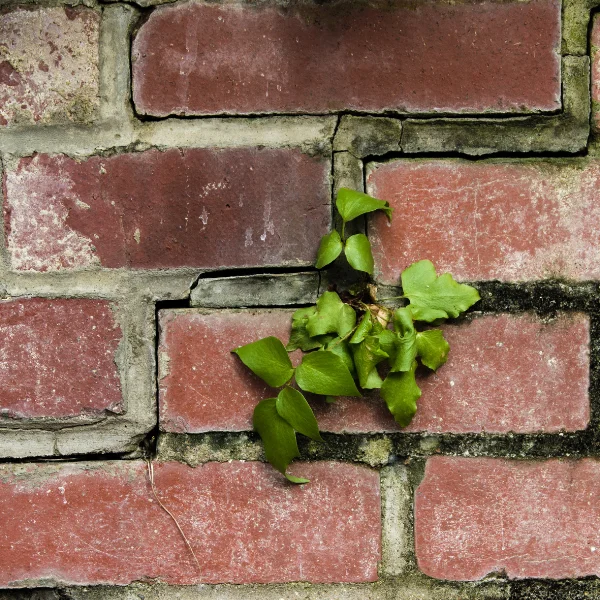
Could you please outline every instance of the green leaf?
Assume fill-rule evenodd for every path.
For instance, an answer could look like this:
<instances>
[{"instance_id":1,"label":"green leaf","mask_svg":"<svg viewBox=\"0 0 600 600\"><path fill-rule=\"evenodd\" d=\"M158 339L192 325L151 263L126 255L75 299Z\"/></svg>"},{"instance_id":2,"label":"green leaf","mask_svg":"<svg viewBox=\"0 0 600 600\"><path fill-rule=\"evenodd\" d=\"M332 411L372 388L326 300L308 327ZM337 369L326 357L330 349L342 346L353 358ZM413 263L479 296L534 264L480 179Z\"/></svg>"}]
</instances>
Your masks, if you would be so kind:
<instances>
[{"instance_id":1,"label":"green leaf","mask_svg":"<svg viewBox=\"0 0 600 600\"><path fill-rule=\"evenodd\" d=\"M360 192L346 188L341 188L338 192L336 200L336 206L339 213L344 221L348 222L361 215L382 209L391 221L392 210L388 202L377 199Z\"/></svg>"},{"instance_id":2,"label":"green leaf","mask_svg":"<svg viewBox=\"0 0 600 600\"><path fill-rule=\"evenodd\" d=\"M273 397L260 402L255 408L253 416L253 426L263 440L265 456L269 463L277 470L283 474L291 481L295 483L305 483L309 480L286 475L287 467L292 460L300 455L297 444L295 431L289 423L278 414L276 406L277 400Z\"/></svg>"},{"instance_id":3,"label":"green leaf","mask_svg":"<svg viewBox=\"0 0 600 600\"><path fill-rule=\"evenodd\" d=\"M270 336L249 344L245 345L233 350L240 358L242 362L271 387L281 387L290 380L294 373L290 359L281 341L277 337Z\"/></svg>"},{"instance_id":4,"label":"green leaf","mask_svg":"<svg viewBox=\"0 0 600 600\"><path fill-rule=\"evenodd\" d=\"M296 381L300 388L306 391L327 396L353 396L360 397L360 393L357 389L351 374L341 358L328 350L306 354L303 358L302 363L296 368Z\"/></svg>"},{"instance_id":5,"label":"green leaf","mask_svg":"<svg viewBox=\"0 0 600 600\"><path fill-rule=\"evenodd\" d=\"M412 313L409 307L403 307L395 310L393 314L393 323L394 329L402 335L415 331Z\"/></svg>"},{"instance_id":6,"label":"green leaf","mask_svg":"<svg viewBox=\"0 0 600 600\"><path fill-rule=\"evenodd\" d=\"M333 396L326 396L325 398L325 402L328 404L335 404L337 400L337 398Z\"/></svg>"},{"instance_id":7,"label":"green leaf","mask_svg":"<svg viewBox=\"0 0 600 600\"><path fill-rule=\"evenodd\" d=\"M423 260L413 264L404 271L401 276L404 295L410 300L410 309L415 320L431 322L441 318L456 317L478 301L480 297L476 289L465 284L458 284L448 272L438 277L430 260Z\"/></svg>"},{"instance_id":8,"label":"green leaf","mask_svg":"<svg viewBox=\"0 0 600 600\"><path fill-rule=\"evenodd\" d=\"M369 274L373 274L374 262L371 250L371 246L369 240L366 235L360 233L351 236L347 239L344 251L349 264L354 270L365 272Z\"/></svg>"},{"instance_id":9,"label":"green leaf","mask_svg":"<svg viewBox=\"0 0 600 600\"><path fill-rule=\"evenodd\" d=\"M290 387L286 387L280 391L276 401L276 407L278 414L290 424L294 430L316 441L323 441L320 435L316 419L312 410L302 393L295 389Z\"/></svg>"},{"instance_id":10,"label":"green leaf","mask_svg":"<svg viewBox=\"0 0 600 600\"><path fill-rule=\"evenodd\" d=\"M335 229L332 232L322 237L317 255L317 260L315 265L317 269L320 269L334 261L340 254L343 248L343 244L339 234Z\"/></svg>"},{"instance_id":11,"label":"green leaf","mask_svg":"<svg viewBox=\"0 0 600 600\"><path fill-rule=\"evenodd\" d=\"M370 333L373 326L372 316L370 312L366 312L363 316L353 335L352 336L349 341L350 344L358 344L362 342L365 338Z\"/></svg>"},{"instance_id":12,"label":"green leaf","mask_svg":"<svg viewBox=\"0 0 600 600\"><path fill-rule=\"evenodd\" d=\"M404 336L400 336L398 333L394 333L395 336L394 349L390 356L390 372L404 372L409 371L417 355L416 338L416 333L414 330L411 332L407 332Z\"/></svg>"},{"instance_id":13,"label":"green leaf","mask_svg":"<svg viewBox=\"0 0 600 600\"><path fill-rule=\"evenodd\" d=\"M409 308L405 307L394 310L393 323L395 329L393 343L393 349L390 353L390 360L391 372L404 372L409 371L416 357L417 352L416 343L416 332L412 318L412 314Z\"/></svg>"},{"instance_id":14,"label":"green leaf","mask_svg":"<svg viewBox=\"0 0 600 600\"><path fill-rule=\"evenodd\" d=\"M352 331L356 323L356 314L353 308L342 302L339 296L336 292L326 292L317 300L317 312L313 315L308 317L307 324L307 330L311 337L317 336L329 333L336 333L341 337L343 337Z\"/></svg>"},{"instance_id":15,"label":"green leaf","mask_svg":"<svg viewBox=\"0 0 600 600\"><path fill-rule=\"evenodd\" d=\"M396 422L402 427L406 427L411 421L417 409L416 401L421 397L421 391L416 383L415 376L415 372L417 365L416 360L409 371L400 373L389 373L382 385L381 390L381 395L385 401Z\"/></svg>"},{"instance_id":16,"label":"green leaf","mask_svg":"<svg viewBox=\"0 0 600 600\"><path fill-rule=\"evenodd\" d=\"M382 381L377 372L376 365L388 358L388 354L381 349L379 339L373 336L368 336L359 344L353 346L354 361L359 379L360 386L365 389L380 388Z\"/></svg>"},{"instance_id":17,"label":"green leaf","mask_svg":"<svg viewBox=\"0 0 600 600\"><path fill-rule=\"evenodd\" d=\"M312 307L302 308L295 311L292 317L292 328L289 341L285 349L289 352L299 349L306 351L322 347L322 342L311 337L307 330L307 322L309 317L317 313L317 306L310 306Z\"/></svg>"},{"instance_id":18,"label":"green leaf","mask_svg":"<svg viewBox=\"0 0 600 600\"><path fill-rule=\"evenodd\" d=\"M416 342L417 355L421 358L421 362L430 369L435 370L444 364L447 360L450 347L441 330L430 330L417 333Z\"/></svg>"},{"instance_id":19,"label":"green leaf","mask_svg":"<svg viewBox=\"0 0 600 600\"><path fill-rule=\"evenodd\" d=\"M397 334L391 330L387 329L380 328L376 334L371 334L378 339L380 344L380 348L385 352L391 357L394 355L396 347L397 339ZM375 327L372 329L375 330Z\"/></svg>"},{"instance_id":20,"label":"green leaf","mask_svg":"<svg viewBox=\"0 0 600 600\"><path fill-rule=\"evenodd\" d=\"M352 375L355 373L355 368L353 358L347 341L338 337L326 344L325 349L335 354L341 358Z\"/></svg>"}]
</instances>

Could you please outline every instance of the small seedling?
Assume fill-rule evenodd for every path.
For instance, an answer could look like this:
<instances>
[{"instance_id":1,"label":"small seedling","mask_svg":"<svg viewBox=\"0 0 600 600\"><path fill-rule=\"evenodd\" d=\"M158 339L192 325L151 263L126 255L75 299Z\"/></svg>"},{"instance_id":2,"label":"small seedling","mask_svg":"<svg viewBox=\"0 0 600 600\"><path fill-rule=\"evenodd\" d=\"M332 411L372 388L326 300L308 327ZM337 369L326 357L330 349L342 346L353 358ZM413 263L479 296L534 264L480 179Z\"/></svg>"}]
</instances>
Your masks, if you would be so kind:
<instances>
[{"instance_id":1,"label":"small seedling","mask_svg":"<svg viewBox=\"0 0 600 600\"><path fill-rule=\"evenodd\" d=\"M398 299L408 300L408 304L399 308L388 308L377 301L375 285L368 283L351 293L323 292L316 305L297 310L293 315L290 339L286 347L277 337L267 337L233 350L247 367L272 387L282 388L277 397L262 400L254 409L253 424L263 441L266 460L293 483L307 483L307 479L290 475L287 471L289 463L299 455L296 434L300 433L315 441L322 441L316 418L302 391L323 396L325 402L334 402L338 396L361 396L361 390L378 389L395 420L402 427L408 426L416 412L421 391L416 383L415 372L419 365L435 371L446 362L450 348L441 330L428 327L459 316L481 298L472 286L457 283L448 272L438 277L433 264L426 259L408 266L401 275L402 295ZM358 217L381 209L391 221L392 211L389 203L343 187L337 194L336 207L342 219L341 236L336 229L322 238L317 256L316 267L320 269L330 264L343 253L352 269L373 275L374 263L369 240L362 232L345 238L346 224ZM301 363L294 369L287 353L299 349L304 352Z\"/></svg>"}]
</instances>

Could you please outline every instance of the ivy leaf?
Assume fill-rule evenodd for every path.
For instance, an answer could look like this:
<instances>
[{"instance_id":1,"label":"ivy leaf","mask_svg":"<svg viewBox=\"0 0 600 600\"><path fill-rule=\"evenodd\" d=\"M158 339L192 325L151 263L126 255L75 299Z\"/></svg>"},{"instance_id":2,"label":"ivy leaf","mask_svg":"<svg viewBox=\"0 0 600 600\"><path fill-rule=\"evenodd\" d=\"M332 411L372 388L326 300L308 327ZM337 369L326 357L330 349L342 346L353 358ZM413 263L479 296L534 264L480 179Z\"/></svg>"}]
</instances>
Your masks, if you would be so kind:
<instances>
[{"instance_id":1,"label":"ivy leaf","mask_svg":"<svg viewBox=\"0 0 600 600\"><path fill-rule=\"evenodd\" d=\"M317 255L317 260L315 266L318 270L334 261L340 254L343 248L343 244L339 233L334 229L332 232L322 237Z\"/></svg>"},{"instance_id":2,"label":"ivy leaf","mask_svg":"<svg viewBox=\"0 0 600 600\"><path fill-rule=\"evenodd\" d=\"M291 481L295 483L308 483L306 479L291 476L286 473L288 465L292 460L300 455L297 444L295 431L289 423L278 414L276 406L277 399L270 398L260 402L255 408L253 416L253 426L263 440L265 456L269 463L277 470L283 474Z\"/></svg>"},{"instance_id":3,"label":"ivy leaf","mask_svg":"<svg viewBox=\"0 0 600 600\"><path fill-rule=\"evenodd\" d=\"M294 373L290 359L281 341L277 337L270 336L243 346L232 351L240 357L241 361L271 387L281 387L290 380Z\"/></svg>"},{"instance_id":4,"label":"ivy leaf","mask_svg":"<svg viewBox=\"0 0 600 600\"><path fill-rule=\"evenodd\" d=\"M404 372L409 371L417 355L416 338L417 334L413 322L412 314L409 308L405 307L394 310L393 323L395 332L393 334L393 349L390 353L390 360L391 372Z\"/></svg>"},{"instance_id":5,"label":"ivy leaf","mask_svg":"<svg viewBox=\"0 0 600 600\"><path fill-rule=\"evenodd\" d=\"M415 376L415 372L417 365L415 360L409 371L400 373L389 373L382 385L381 390L381 395L385 401L396 422L402 427L406 427L411 421L417 409L416 402L421 395L421 391L416 383Z\"/></svg>"},{"instance_id":6,"label":"ivy leaf","mask_svg":"<svg viewBox=\"0 0 600 600\"><path fill-rule=\"evenodd\" d=\"M309 317L317 313L317 309L315 305L307 308L302 308L295 311L292 317L292 328L289 341L285 348L289 352L299 349L306 351L322 347L323 344L318 340L312 339L307 330L307 322Z\"/></svg>"},{"instance_id":7,"label":"ivy leaf","mask_svg":"<svg viewBox=\"0 0 600 600\"><path fill-rule=\"evenodd\" d=\"M312 410L302 393L295 389L290 387L286 387L280 391L276 401L276 407L278 414L292 426L294 430L316 441L323 441L320 435L316 419Z\"/></svg>"},{"instance_id":8,"label":"ivy leaf","mask_svg":"<svg viewBox=\"0 0 600 600\"><path fill-rule=\"evenodd\" d=\"M357 389L351 374L341 358L328 350L306 354L303 358L302 363L296 368L296 381L300 388L305 391L327 396L353 396L360 397L360 393Z\"/></svg>"},{"instance_id":9,"label":"ivy leaf","mask_svg":"<svg viewBox=\"0 0 600 600\"><path fill-rule=\"evenodd\" d=\"M374 265L374 261L369 240L366 235L360 233L351 236L347 239L344 251L349 264L355 270L365 272L369 274L373 274Z\"/></svg>"},{"instance_id":10,"label":"ivy leaf","mask_svg":"<svg viewBox=\"0 0 600 600\"><path fill-rule=\"evenodd\" d=\"M397 334L391 330L387 329L380 328L376 334L371 333L379 340L381 350L382 349L385 352L391 357L393 357L395 353L397 340ZM375 330L375 327L372 329Z\"/></svg>"},{"instance_id":11,"label":"ivy leaf","mask_svg":"<svg viewBox=\"0 0 600 600\"><path fill-rule=\"evenodd\" d=\"M341 337L343 337L352 331L356 323L356 313L350 306L342 302L339 296L336 292L326 292L317 300L317 312L313 315L308 317L307 324L307 330L311 337L317 336L329 333L336 333Z\"/></svg>"},{"instance_id":12,"label":"ivy leaf","mask_svg":"<svg viewBox=\"0 0 600 600\"><path fill-rule=\"evenodd\" d=\"M415 331L413 320L413 316L410 307L403 307L395 310L393 314L393 322L394 330L398 332L402 335L405 335L407 333Z\"/></svg>"},{"instance_id":13,"label":"ivy leaf","mask_svg":"<svg viewBox=\"0 0 600 600\"><path fill-rule=\"evenodd\" d=\"M355 375L355 368L353 358L347 341L337 337L328 343L325 347L326 350L335 354L341 358L352 375Z\"/></svg>"},{"instance_id":14,"label":"ivy leaf","mask_svg":"<svg viewBox=\"0 0 600 600\"><path fill-rule=\"evenodd\" d=\"M388 358L388 354L380 348L380 343L378 338L374 336L368 336L359 344L353 346L354 361L359 379L360 386L365 389L381 388L382 381L375 367L379 363Z\"/></svg>"},{"instance_id":15,"label":"ivy leaf","mask_svg":"<svg viewBox=\"0 0 600 600\"><path fill-rule=\"evenodd\" d=\"M383 210L390 221L391 219L392 209L387 201L383 201L372 197L364 193L346 188L341 188L338 192L336 200L336 206L339 213L344 221L348 222L361 215L378 210Z\"/></svg>"},{"instance_id":16,"label":"ivy leaf","mask_svg":"<svg viewBox=\"0 0 600 600\"><path fill-rule=\"evenodd\" d=\"M447 361L449 351L450 347L441 330L430 330L417 333L416 342L417 355L421 358L421 362L426 366L435 371Z\"/></svg>"},{"instance_id":17,"label":"ivy leaf","mask_svg":"<svg viewBox=\"0 0 600 600\"><path fill-rule=\"evenodd\" d=\"M448 272L438 277L430 260L423 260L413 264L402 273L401 278L404 295L410 300L410 309L415 320L431 322L441 318L456 317L478 301L480 297L476 289L465 284L458 284Z\"/></svg>"},{"instance_id":18,"label":"ivy leaf","mask_svg":"<svg viewBox=\"0 0 600 600\"><path fill-rule=\"evenodd\" d=\"M351 344L357 344L361 343L370 332L373 327L373 323L372 318L370 312L366 312L362 318L354 333L348 342Z\"/></svg>"},{"instance_id":19,"label":"ivy leaf","mask_svg":"<svg viewBox=\"0 0 600 600\"><path fill-rule=\"evenodd\" d=\"M416 337L416 333L414 330L411 332L407 332L404 336L400 336L397 332L392 334L395 335L394 349L390 357L391 372L404 372L409 371L417 355Z\"/></svg>"}]
</instances>

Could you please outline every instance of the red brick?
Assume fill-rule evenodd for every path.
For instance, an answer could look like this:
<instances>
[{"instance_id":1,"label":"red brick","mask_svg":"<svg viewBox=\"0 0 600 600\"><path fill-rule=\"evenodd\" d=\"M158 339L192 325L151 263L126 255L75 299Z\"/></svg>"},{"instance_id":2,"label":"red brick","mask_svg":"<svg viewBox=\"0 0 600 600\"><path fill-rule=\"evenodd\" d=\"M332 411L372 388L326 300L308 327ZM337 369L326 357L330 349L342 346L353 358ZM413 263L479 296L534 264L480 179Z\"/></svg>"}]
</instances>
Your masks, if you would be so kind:
<instances>
[{"instance_id":1,"label":"red brick","mask_svg":"<svg viewBox=\"0 0 600 600\"><path fill-rule=\"evenodd\" d=\"M376 166L369 176L368 190L371 194L389 201L396 210L396 217L390 226L380 217L373 218L371 227L377 271L382 281L397 283L403 269L419 259L431 259L439 271L450 271L457 279L514 281L535 280L549 277L583 280L600 279L600 246L597 232L600 228L600 207L596 199L600 189L600 162L591 160L519 161L403 160Z\"/></svg>"},{"instance_id":2,"label":"red brick","mask_svg":"<svg viewBox=\"0 0 600 600\"><path fill-rule=\"evenodd\" d=\"M0 465L0 511L3 517L0 539L2 559L0 586L36 586L36 578L70 584L124 584L138 580L156 579L173 584L212 583L263 583L297 581L320 582L355 582L376 580L380 548L380 505L378 473L356 465L337 463L296 464L294 470L312 479L306 487L289 484L268 465L260 463L210 463L194 469L178 463L161 463L154 466L155 482L159 498L176 517L199 560L199 570L173 520L153 498L144 462L134 461L50 465Z\"/></svg>"},{"instance_id":3,"label":"red brick","mask_svg":"<svg viewBox=\"0 0 600 600\"><path fill-rule=\"evenodd\" d=\"M278 337L286 344L289 338L292 311L285 310L235 311L217 311L205 313L193 310L168 310L160 312L159 373L159 417L161 429L173 432L197 432L221 430L231 431L252 429L252 413L259 400L278 394L246 368L231 350L237 347L271 335Z\"/></svg>"},{"instance_id":4,"label":"red brick","mask_svg":"<svg viewBox=\"0 0 600 600\"><path fill-rule=\"evenodd\" d=\"M557 579L600 575L600 535L597 524L600 517L600 462L594 459L572 460L522 461L482 458L434 457L428 461L423 482L416 491L415 520L416 551L419 568L427 575L441 579L478 580L490 573L504 572L510 578L548 578Z\"/></svg>"},{"instance_id":5,"label":"red brick","mask_svg":"<svg viewBox=\"0 0 600 600\"><path fill-rule=\"evenodd\" d=\"M545 322L530 314L483 316L443 327L452 350L448 361L436 374L422 373L418 380L423 392L416 417L406 431L416 431L465 433L482 431L499 433L574 430L585 429L589 421L589 321L583 314L560 315L557 319ZM178 432L247 430L252 428L252 411L259 400L276 394L248 371L230 349L273 334L286 343L289 337L292 311L218 311L203 314L193 310L176 310L161 313L160 361L160 419L163 430ZM320 400L312 403L323 431L358 433L376 431L393 432L399 429L378 394L363 399L341 398L336 404L326 405Z\"/></svg>"},{"instance_id":6,"label":"red brick","mask_svg":"<svg viewBox=\"0 0 600 600\"><path fill-rule=\"evenodd\" d=\"M302 7L285 11L272 6L185 4L157 9L140 29L133 46L133 84L135 106L140 113L163 117L171 114L294 113L322 113L347 109L372 112L388 110L412 112L522 112L560 109L560 2L553 0L448 3L434 0L375 7L348 2Z\"/></svg>"},{"instance_id":7,"label":"red brick","mask_svg":"<svg viewBox=\"0 0 600 600\"><path fill-rule=\"evenodd\" d=\"M329 161L323 158L312 158L296 150L246 149L223 150L201 149L155 151L90 158L80 162L64 156L39 155L21 160L17 168L5 176L5 229L12 267L17 270L47 271L95 266L140 268L200 267L204 268L310 264L314 260L320 237L327 232L331 220L330 207Z\"/></svg>"},{"instance_id":8,"label":"red brick","mask_svg":"<svg viewBox=\"0 0 600 600\"><path fill-rule=\"evenodd\" d=\"M120 413L123 409L119 375L115 362L115 355L123 335L108 302L95 300L55 299L13 299L0 302L0 386L2 393L0 404L0 416L21 419L48 417L68 417L87 414Z\"/></svg>"},{"instance_id":9,"label":"red brick","mask_svg":"<svg viewBox=\"0 0 600 600\"><path fill-rule=\"evenodd\" d=\"M0 11L0 126L40 123L51 124L63 121L72 122L87 122L93 118L99 102L99 74L98 63L99 13L82 7L47 7L43 8L7 8Z\"/></svg>"}]
</instances>

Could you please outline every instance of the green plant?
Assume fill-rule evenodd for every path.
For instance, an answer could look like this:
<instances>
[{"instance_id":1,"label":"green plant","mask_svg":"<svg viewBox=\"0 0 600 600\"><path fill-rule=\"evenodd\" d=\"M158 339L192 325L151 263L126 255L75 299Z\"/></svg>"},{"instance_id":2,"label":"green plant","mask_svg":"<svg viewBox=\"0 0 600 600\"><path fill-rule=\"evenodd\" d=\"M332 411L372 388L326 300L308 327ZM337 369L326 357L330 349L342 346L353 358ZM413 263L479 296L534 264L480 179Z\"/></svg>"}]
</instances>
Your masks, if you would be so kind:
<instances>
[{"instance_id":1,"label":"green plant","mask_svg":"<svg viewBox=\"0 0 600 600\"><path fill-rule=\"evenodd\" d=\"M457 317L480 299L474 287L457 283L448 272L438 277L431 261L423 260L410 265L401 275L403 295L397 298L410 301L408 305L394 309L377 302L375 285L368 283L340 296L336 291L325 291L314 306L299 309L293 314L291 334L287 347L276 337L267 337L233 350L247 367L272 387L282 387L277 397L263 400L255 407L253 423L264 444L265 456L272 466L294 483L307 483L306 479L287 474L288 463L300 455L295 434L299 433L317 441L322 441L315 416L303 393L291 385L292 378L302 391L324 396L326 402L335 402L335 396L361 396L361 390L378 389L399 426L407 426L415 414L421 391L416 383L415 372L420 364L434 371L446 362L450 348L441 330L422 327L440 324L444 319ZM381 209L391 221L392 212L389 203L343 187L337 195L336 206L342 220L341 234L334 230L322 238L317 256L316 268L323 268L338 258L342 252L353 269L372 275L374 263L369 240L362 232L345 238L346 224L358 217ZM300 364L294 369L287 353L299 349L305 353ZM387 364L386 375L383 379L379 370Z\"/></svg>"}]
</instances>

